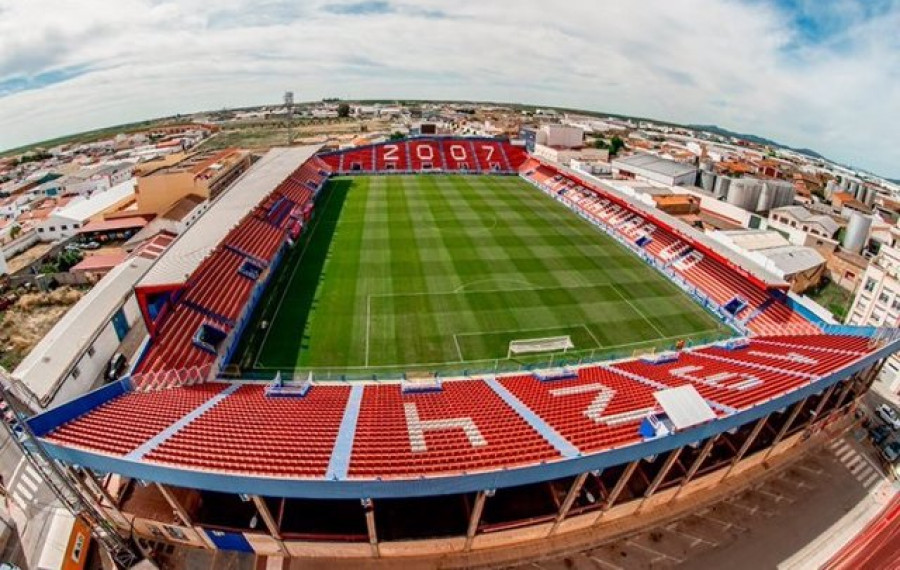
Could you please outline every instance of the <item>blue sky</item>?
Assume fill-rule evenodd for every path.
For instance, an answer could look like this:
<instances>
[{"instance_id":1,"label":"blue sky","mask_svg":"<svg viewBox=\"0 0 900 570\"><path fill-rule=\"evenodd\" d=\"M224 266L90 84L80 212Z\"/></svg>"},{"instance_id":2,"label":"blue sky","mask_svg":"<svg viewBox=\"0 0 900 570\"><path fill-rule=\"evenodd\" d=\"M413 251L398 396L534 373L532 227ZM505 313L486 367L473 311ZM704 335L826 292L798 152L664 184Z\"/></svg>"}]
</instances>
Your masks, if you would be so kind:
<instances>
[{"instance_id":1,"label":"blue sky","mask_svg":"<svg viewBox=\"0 0 900 570\"><path fill-rule=\"evenodd\" d=\"M630 0L571 0L562 4L533 0L406 0L222 0L213 3L199 0L103 0L21 2L0 0L0 148L8 148L78 131L176 113L278 102L284 90L293 90L300 101L332 96L347 98L416 98L493 100L584 108L686 123L714 124L771 138L793 146L813 148L834 159L900 178L900 13L900 0Z\"/></svg>"}]
</instances>

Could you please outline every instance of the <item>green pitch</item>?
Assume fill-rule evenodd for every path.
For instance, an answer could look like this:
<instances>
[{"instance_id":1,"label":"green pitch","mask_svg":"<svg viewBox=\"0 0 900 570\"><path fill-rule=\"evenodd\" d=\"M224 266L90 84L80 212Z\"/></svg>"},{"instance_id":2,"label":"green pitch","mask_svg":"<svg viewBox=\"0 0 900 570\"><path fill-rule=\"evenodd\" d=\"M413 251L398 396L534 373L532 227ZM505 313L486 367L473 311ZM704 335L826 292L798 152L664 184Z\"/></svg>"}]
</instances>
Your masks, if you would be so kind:
<instances>
[{"instance_id":1,"label":"green pitch","mask_svg":"<svg viewBox=\"0 0 900 570\"><path fill-rule=\"evenodd\" d=\"M320 197L311 227L282 264L247 331L235 360L246 370L317 370L324 373L425 369L434 370L518 367L522 363L548 361L547 354L507 359L510 340L569 336L574 344L566 359L630 354L639 349L670 347L679 339L708 340L729 336L732 332L626 249L556 202L516 177L425 175L334 178Z\"/></svg>"}]
</instances>

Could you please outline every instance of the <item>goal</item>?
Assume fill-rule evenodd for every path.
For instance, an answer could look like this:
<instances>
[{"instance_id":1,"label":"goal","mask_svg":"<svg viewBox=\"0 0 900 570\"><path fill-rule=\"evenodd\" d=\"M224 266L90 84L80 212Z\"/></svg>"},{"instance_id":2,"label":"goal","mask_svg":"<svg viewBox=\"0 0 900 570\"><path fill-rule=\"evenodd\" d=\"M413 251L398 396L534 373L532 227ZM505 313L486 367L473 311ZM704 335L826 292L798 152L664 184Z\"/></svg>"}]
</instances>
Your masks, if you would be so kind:
<instances>
[{"instance_id":1,"label":"goal","mask_svg":"<svg viewBox=\"0 0 900 570\"><path fill-rule=\"evenodd\" d=\"M552 337L514 340L509 343L507 359L514 355L558 351L566 351L575 347L569 336Z\"/></svg>"}]
</instances>

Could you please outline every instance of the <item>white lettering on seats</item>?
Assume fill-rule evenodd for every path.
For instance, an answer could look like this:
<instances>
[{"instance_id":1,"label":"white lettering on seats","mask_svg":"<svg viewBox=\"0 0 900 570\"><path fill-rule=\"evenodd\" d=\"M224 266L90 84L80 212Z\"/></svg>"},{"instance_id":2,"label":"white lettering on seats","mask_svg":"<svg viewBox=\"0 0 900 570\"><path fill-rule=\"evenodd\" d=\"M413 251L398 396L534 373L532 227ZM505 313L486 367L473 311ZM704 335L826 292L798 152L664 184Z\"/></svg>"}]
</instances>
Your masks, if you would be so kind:
<instances>
[{"instance_id":1,"label":"white lettering on seats","mask_svg":"<svg viewBox=\"0 0 900 570\"><path fill-rule=\"evenodd\" d=\"M467 158L467 154L466 149L462 145L458 145L454 144L449 147L451 157L457 161L465 161Z\"/></svg>"},{"instance_id":2,"label":"white lettering on seats","mask_svg":"<svg viewBox=\"0 0 900 570\"><path fill-rule=\"evenodd\" d=\"M452 429L462 429L473 448L487 446L487 442L478 429L474 421L469 417L464 417L424 421L419 418L416 403L408 402L403 405L408 428L409 439L412 452L416 453L428 451L424 435L426 431L442 431Z\"/></svg>"},{"instance_id":3,"label":"white lettering on seats","mask_svg":"<svg viewBox=\"0 0 900 570\"><path fill-rule=\"evenodd\" d=\"M582 394L597 391L597 395L583 412L586 417L596 423L602 423L609 426L613 426L638 420L644 417L654 410L653 406L605 416L603 414L617 392L613 389L600 383L587 384L550 390L550 395L556 397Z\"/></svg>"},{"instance_id":4,"label":"white lettering on seats","mask_svg":"<svg viewBox=\"0 0 900 570\"><path fill-rule=\"evenodd\" d=\"M789 352L785 354L772 353L756 350L752 350L747 353L756 356L780 360L802 364L813 365L819 364L818 360L808 355L801 354L796 352Z\"/></svg>"},{"instance_id":5,"label":"white lettering on seats","mask_svg":"<svg viewBox=\"0 0 900 570\"><path fill-rule=\"evenodd\" d=\"M384 149L383 158L386 161L396 161L400 159L397 155L399 150L399 145L386 145L382 148Z\"/></svg>"},{"instance_id":6,"label":"white lettering on seats","mask_svg":"<svg viewBox=\"0 0 900 570\"><path fill-rule=\"evenodd\" d=\"M762 384L762 381L757 377L748 373L740 372L729 372L725 371L712 374L705 376L695 376L694 373L704 370L703 366L683 366L685 367L674 368L669 370L669 374L676 377L715 388L731 389L736 390L745 390L756 386ZM741 380L729 385L723 385L724 383L736 378Z\"/></svg>"},{"instance_id":7,"label":"white lettering on seats","mask_svg":"<svg viewBox=\"0 0 900 570\"><path fill-rule=\"evenodd\" d=\"M418 145L416 148L416 154L419 159L425 161L431 161L434 157L434 150L432 146L426 145Z\"/></svg>"},{"instance_id":8,"label":"white lettering on seats","mask_svg":"<svg viewBox=\"0 0 900 570\"><path fill-rule=\"evenodd\" d=\"M482 150L487 150L487 155L486 160L489 162L492 158L495 151L495 147L491 145L481 145Z\"/></svg>"}]
</instances>

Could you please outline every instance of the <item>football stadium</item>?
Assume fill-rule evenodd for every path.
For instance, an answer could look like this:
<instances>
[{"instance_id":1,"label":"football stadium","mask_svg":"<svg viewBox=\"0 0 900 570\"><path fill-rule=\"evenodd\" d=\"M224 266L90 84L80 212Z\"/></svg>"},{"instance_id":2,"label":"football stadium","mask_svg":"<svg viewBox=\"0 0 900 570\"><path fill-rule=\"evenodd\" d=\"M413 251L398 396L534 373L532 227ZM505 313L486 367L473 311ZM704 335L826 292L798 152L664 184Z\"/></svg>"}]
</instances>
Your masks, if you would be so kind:
<instances>
[{"instance_id":1,"label":"football stadium","mask_svg":"<svg viewBox=\"0 0 900 570\"><path fill-rule=\"evenodd\" d=\"M448 567L501 564L538 551L546 553L600 541L731 493L851 426L855 405L899 343L895 329L828 325L768 271L608 184L535 157L504 138L426 136L324 152L314 145L272 149L234 183L152 266L134 288L149 336L125 377L18 423L25 446L54 466L49 474L76 491L68 500L89 514L98 537L114 549L121 538L349 564L411 562Z\"/></svg>"}]
</instances>

